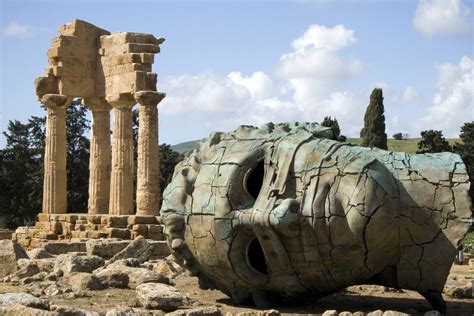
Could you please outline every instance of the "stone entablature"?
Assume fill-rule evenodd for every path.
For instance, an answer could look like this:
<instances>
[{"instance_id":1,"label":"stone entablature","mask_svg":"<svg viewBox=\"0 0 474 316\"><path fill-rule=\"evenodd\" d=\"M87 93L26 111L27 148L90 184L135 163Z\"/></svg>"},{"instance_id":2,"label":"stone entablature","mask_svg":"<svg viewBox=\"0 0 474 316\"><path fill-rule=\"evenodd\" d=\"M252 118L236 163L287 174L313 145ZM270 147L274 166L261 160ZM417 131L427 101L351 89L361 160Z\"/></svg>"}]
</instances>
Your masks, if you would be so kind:
<instances>
[{"instance_id":1,"label":"stone entablature","mask_svg":"<svg viewBox=\"0 0 474 316\"><path fill-rule=\"evenodd\" d=\"M160 44L164 43L164 38L156 38L150 34L121 32L112 33L80 20L75 20L59 28L60 35L53 38L51 47L48 51L48 66L43 77L36 78L35 83L37 98L47 107L44 188L42 214L65 214L67 209L66 129L65 110L74 98L82 98L83 103L92 110L88 214L133 215L133 174L134 164L133 153L132 108L136 103L140 104L140 118L138 155L137 214L147 216L159 216L160 190L159 185L158 120L157 105L166 95L156 90L157 75L151 72L155 54L160 52ZM110 113L111 109L113 118L112 129L112 141L110 137Z\"/></svg>"}]
</instances>

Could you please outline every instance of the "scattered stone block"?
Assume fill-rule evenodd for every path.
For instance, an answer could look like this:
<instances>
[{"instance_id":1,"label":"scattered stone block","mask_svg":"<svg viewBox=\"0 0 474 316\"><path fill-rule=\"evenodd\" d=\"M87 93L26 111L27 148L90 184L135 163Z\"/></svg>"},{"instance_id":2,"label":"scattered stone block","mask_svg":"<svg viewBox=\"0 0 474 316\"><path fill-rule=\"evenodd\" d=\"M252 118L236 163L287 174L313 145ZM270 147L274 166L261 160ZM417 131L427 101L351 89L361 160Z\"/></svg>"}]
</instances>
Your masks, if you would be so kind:
<instances>
[{"instance_id":1,"label":"scattered stone block","mask_svg":"<svg viewBox=\"0 0 474 316\"><path fill-rule=\"evenodd\" d=\"M157 283L147 283L139 285L136 289L137 297L143 307L150 309L158 309L166 311L173 311L177 309L183 305L184 297L173 287L168 285Z\"/></svg>"},{"instance_id":2,"label":"scattered stone block","mask_svg":"<svg viewBox=\"0 0 474 316\"><path fill-rule=\"evenodd\" d=\"M49 242L44 245L44 249L48 252L54 255L67 254L65 253L76 252L86 252L86 243L84 242L75 242L71 241L69 242Z\"/></svg>"},{"instance_id":3,"label":"scattered stone block","mask_svg":"<svg viewBox=\"0 0 474 316\"><path fill-rule=\"evenodd\" d=\"M130 240L121 240L99 239L91 239L86 242L86 251L88 255L96 255L101 257L105 259L109 259L121 251L130 244Z\"/></svg>"},{"instance_id":4,"label":"scattered stone block","mask_svg":"<svg viewBox=\"0 0 474 316\"><path fill-rule=\"evenodd\" d=\"M41 309L29 307L16 303L15 304L1 305L0 306L0 315L7 316L16 316L20 315L25 316L57 316L57 313Z\"/></svg>"},{"instance_id":5,"label":"scattered stone block","mask_svg":"<svg viewBox=\"0 0 474 316\"><path fill-rule=\"evenodd\" d=\"M220 310L218 308L214 307L201 307L203 308L184 309L180 309L167 314L167 316L221 316L222 314ZM279 311L274 310L272 311L266 311L262 313L262 315L269 316L273 316L280 315Z\"/></svg>"},{"instance_id":6,"label":"scattered stone block","mask_svg":"<svg viewBox=\"0 0 474 316\"><path fill-rule=\"evenodd\" d=\"M129 282L129 275L126 273L118 269L114 268L107 268L109 269L105 269L98 271L100 272L95 273L96 276L101 282L105 287L126 288L128 286Z\"/></svg>"},{"instance_id":7,"label":"scattered stone block","mask_svg":"<svg viewBox=\"0 0 474 316\"><path fill-rule=\"evenodd\" d=\"M99 278L90 273L80 272L78 273L74 273L69 276L69 283L71 287L74 292L82 292L90 290L100 290L104 288L104 286L101 282Z\"/></svg>"},{"instance_id":8,"label":"scattered stone block","mask_svg":"<svg viewBox=\"0 0 474 316\"><path fill-rule=\"evenodd\" d=\"M110 263L116 261L120 259L135 258L142 263L148 260L153 254L155 250L155 246L157 249L158 247L148 242L145 238L141 237L137 237L137 238L128 244L125 248L115 255L110 259Z\"/></svg>"},{"instance_id":9,"label":"scattered stone block","mask_svg":"<svg viewBox=\"0 0 474 316\"><path fill-rule=\"evenodd\" d=\"M0 240L0 279L15 272L18 270L17 261L22 258L28 258L28 256L24 249L17 243L11 240Z\"/></svg>"},{"instance_id":10,"label":"scattered stone block","mask_svg":"<svg viewBox=\"0 0 474 316\"><path fill-rule=\"evenodd\" d=\"M67 254L59 255L56 260L54 267L54 272L63 271L64 275L68 275L74 272L85 272L89 273L100 267L104 265L104 259L98 256L91 256L79 255L75 253L71 253Z\"/></svg>"},{"instance_id":11,"label":"scattered stone block","mask_svg":"<svg viewBox=\"0 0 474 316\"><path fill-rule=\"evenodd\" d=\"M0 305L19 304L29 307L41 309L49 309L49 302L46 300L38 298L28 293L21 292L17 293L10 293L0 294Z\"/></svg>"},{"instance_id":12,"label":"scattered stone block","mask_svg":"<svg viewBox=\"0 0 474 316\"><path fill-rule=\"evenodd\" d=\"M41 247L42 248L36 248L29 251L27 251L27 253L30 259L40 259L51 258L54 256L48 252L45 248Z\"/></svg>"}]
</instances>

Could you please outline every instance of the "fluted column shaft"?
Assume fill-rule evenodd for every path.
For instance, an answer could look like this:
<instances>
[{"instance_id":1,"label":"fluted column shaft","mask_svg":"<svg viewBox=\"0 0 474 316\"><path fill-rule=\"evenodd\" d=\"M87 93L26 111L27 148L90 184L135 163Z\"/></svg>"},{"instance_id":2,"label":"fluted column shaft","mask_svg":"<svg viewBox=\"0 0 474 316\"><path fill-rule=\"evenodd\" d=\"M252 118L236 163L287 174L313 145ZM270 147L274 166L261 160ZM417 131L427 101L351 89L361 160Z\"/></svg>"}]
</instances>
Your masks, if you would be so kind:
<instances>
[{"instance_id":1,"label":"fluted column shaft","mask_svg":"<svg viewBox=\"0 0 474 316\"><path fill-rule=\"evenodd\" d=\"M44 180L43 191L42 212L50 214L61 214L67 212L67 184L66 161L66 147L67 143L66 136L66 108L70 100L65 95L51 94L45 94L42 99L43 104L47 107L46 130L44 165Z\"/></svg>"},{"instance_id":2,"label":"fluted column shaft","mask_svg":"<svg viewBox=\"0 0 474 316\"><path fill-rule=\"evenodd\" d=\"M85 99L84 102L92 111L92 122L90 143L89 180L89 185L88 214L107 214L109 211L110 185L111 161L110 126L110 106L104 99Z\"/></svg>"},{"instance_id":3,"label":"fluted column shaft","mask_svg":"<svg viewBox=\"0 0 474 316\"><path fill-rule=\"evenodd\" d=\"M113 108L112 149L112 157L111 176L110 189L109 214L120 215L130 215L134 213L133 206L133 152L132 107L136 101L109 101Z\"/></svg>"},{"instance_id":4,"label":"fluted column shaft","mask_svg":"<svg viewBox=\"0 0 474 316\"><path fill-rule=\"evenodd\" d=\"M140 91L135 94L135 98L140 106L139 111L138 147L137 170L137 192L136 197L137 211L136 215L155 216L159 215L160 199L160 185L159 181L160 177L158 134L158 114L157 105L165 96L165 94L153 91Z\"/></svg>"}]
</instances>

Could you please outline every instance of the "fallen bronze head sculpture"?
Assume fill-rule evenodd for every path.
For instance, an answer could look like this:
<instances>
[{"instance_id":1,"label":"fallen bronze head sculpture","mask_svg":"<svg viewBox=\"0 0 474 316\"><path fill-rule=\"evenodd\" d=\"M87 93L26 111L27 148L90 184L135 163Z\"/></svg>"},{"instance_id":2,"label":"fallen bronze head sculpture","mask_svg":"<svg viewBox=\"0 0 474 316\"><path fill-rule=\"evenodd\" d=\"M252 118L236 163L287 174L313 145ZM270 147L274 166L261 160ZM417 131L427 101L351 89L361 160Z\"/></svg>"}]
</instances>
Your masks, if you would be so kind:
<instances>
[{"instance_id":1,"label":"fallen bronze head sculpture","mask_svg":"<svg viewBox=\"0 0 474 316\"><path fill-rule=\"evenodd\" d=\"M446 307L441 294L459 243L469 228L471 221L471 202L468 195L469 179L461 157L452 153L428 154L407 154L355 146L333 140L332 131L317 124L304 123L278 124L269 123L261 127L242 126L232 133L213 133L204 144L176 167L173 179L164 192L161 214L170 247L178 262L198 276L202 287L220 289L238 303L251 299L258 305L270 305L280 296L317 298L356 284L375 284L418 291L439 311L444 312Z\"/></svg>"}]
</instances>

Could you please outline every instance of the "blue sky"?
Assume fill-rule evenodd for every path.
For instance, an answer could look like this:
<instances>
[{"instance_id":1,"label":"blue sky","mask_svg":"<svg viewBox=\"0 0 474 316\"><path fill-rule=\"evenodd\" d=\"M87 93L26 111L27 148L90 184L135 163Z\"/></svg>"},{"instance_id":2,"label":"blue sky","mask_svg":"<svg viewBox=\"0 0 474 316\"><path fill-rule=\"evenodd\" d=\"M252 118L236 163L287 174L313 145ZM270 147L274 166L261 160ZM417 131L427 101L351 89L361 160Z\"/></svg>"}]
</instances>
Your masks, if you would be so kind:
<instances>
[{"instance_id":1,"label":"blue sky","mask_svg":"<svg viewBox=\"0 0 474 316\"><path fill-rule=\"evenodd\" d=\"M5 130L9 120L17 119L23 121L32 115L45 115L34 95L33 80L42 74L47 64L46 53L52 37L56 35L58 26L77 18L84 20L111 31L129 31L149 33L166 39L152 69L158 74L158 89L168 94L160 105L160 141L172 144L205 137L213 130L229 131L241 124L259 125L269 121L321 121L326 114L339 119L343 135L358 136L370 92L376 86L384 89L387 133L404 132L416 138L422 129L442 129L446 137L457 137L461 124L474 120L474 49L473 0L373 1L342 1L320 0L310 1L18 1L0 0L0 26L1 76L0 80L1 130ZM4 138L0 137L0 147L4 146Z\"/></svg>"}]
</instances>

